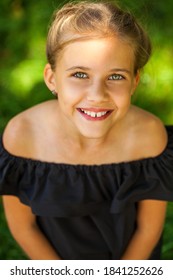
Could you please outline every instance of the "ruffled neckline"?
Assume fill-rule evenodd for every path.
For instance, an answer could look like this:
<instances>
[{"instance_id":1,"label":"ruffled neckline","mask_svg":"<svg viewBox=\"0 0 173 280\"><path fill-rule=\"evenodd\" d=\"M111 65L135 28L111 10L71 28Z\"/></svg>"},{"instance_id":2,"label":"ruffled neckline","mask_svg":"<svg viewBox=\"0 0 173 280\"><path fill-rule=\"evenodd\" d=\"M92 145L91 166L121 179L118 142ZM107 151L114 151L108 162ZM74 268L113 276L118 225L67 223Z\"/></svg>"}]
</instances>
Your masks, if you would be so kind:
<instances>
[{"instance_id":1,"label":"ruffled neckline","mask_svg":"<svg viewBox=\"0 0 173 280\"><path fill-rule=\"evenodd\" d=\"M149 161L150 162L152 162L160 160L164 160L164 158L173 154L173 126L169 125L165 126L168 136L168 141L163 151L158 155L154 157L141 158L141 159L136 160L126 161L115 163L91 164L93 165L87 164L82 164L60 163L46 161L37 159L29 158L21 156L18 156L11 153L4 147L3 140L3 135L0 136L0 155L2 154L10 158L10 159L19 163L27 163L35 166L39 165L50 166L58 167L64 169L69 168L90 169L97 168L95 169L102 168L106 168L120 166L144 164Z\"/></svg>"},{"instance_id":2,"label":"ruffled neckline","mask_svg":"<svg viewBox=\"0 0 173 280\"><path fill-rule=\"evenodd\" d=\"M74 216L82 216L100 212L104 210L113 213L118 213L130 205L132 205L138 201L146 199L155 199L160 200L173 201L173 189L172 185L173 179L173 126L166 127L169 140L166 147L162 153L156 157L127 162L97 165L76 165L60 163L51 163L15 156L9 153L3 148L1 139L0 156L0 195L14 195L20 198L23 203L29 205L35 214L41 216L67 217Z\"/></svg>"}]
</instances>

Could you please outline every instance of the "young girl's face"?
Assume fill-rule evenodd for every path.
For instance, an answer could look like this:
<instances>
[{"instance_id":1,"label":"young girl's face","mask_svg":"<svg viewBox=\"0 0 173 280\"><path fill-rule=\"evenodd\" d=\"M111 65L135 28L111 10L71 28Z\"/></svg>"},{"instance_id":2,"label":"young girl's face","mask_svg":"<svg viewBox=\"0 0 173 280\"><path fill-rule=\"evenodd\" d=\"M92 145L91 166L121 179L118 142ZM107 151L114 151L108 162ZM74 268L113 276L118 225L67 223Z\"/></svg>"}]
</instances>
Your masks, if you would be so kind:
<instances>
[{"instance_id":1,"label":"young girl's face","mask_svg":"<svg viewBox=\"0 0 173 280\"><path fill-rule=\"evenodd\" d=\"M126 116L130 107L131 96L136 88L138 80L138 76L134 74L134 56L132 47L119 39L111 37L109 38L94 39L74 42L69 44L65 47L57 61L55 72L51 70L50 65L47 65L45 71L45 79L48 86L51 90L55 89L58 94L58 105L60 114L65 125L80 135L90 138L98 138L105 137L110 130Z\"/></svg>"}]
</instances>

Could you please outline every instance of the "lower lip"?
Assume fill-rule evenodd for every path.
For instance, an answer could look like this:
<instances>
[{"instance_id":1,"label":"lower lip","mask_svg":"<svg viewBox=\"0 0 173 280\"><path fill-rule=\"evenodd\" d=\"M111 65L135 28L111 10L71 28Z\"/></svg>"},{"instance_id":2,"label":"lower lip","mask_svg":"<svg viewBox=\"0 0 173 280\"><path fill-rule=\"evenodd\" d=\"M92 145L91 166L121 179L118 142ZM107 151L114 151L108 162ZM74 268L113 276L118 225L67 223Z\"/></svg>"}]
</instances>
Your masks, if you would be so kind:
<instances>
[{"instance_id":1,"label":"lower lip","mask_svg":"<svg viewBox=\"0 0 173 280\"><path fill-rule=\"evenodd\" d=\"M86 114L79 109L77 109L80 114L86 119L90 121L98 121L105 120L107 117L108 119L108 116L114 111L109 111L104 115L100 117L93 117Z\"/></svg>"}]
</instances>

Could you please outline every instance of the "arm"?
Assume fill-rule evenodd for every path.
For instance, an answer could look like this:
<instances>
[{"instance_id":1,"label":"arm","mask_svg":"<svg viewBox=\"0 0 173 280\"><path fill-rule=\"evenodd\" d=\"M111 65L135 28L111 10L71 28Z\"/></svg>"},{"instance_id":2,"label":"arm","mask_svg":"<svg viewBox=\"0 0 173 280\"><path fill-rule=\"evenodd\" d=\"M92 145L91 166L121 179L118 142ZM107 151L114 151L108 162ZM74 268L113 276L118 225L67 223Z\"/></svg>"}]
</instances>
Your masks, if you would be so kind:
<instances>
[{"instance_id":1,"label":"arm","mask_svg":"<svg viewBox=\"0 0 173 280\"><path fill-rule=\"evenodd\" d=\"M130 242L121 259L124 260L144 260L149 258L151 254L161 235L163 228L165 218L166 208L167 203L162 201L150 200L146 200L139 202L138 208L137 221L137 228Z\"/></svg>"},{"instance_id":2,"label":"arm","mask_svg":"<svg viewBox=\"0 0 173 280\"><path fill-rule=\"evenodd\" d=\"M49 242L41 231L37 225L35 215L31 211L29 207L21 203L17 197L9 196L4 196L3 199L4 207L7 220L12 235L29 257L30 259L39 260L59 260L60 258Z\"/></svg>"}]
</instances>

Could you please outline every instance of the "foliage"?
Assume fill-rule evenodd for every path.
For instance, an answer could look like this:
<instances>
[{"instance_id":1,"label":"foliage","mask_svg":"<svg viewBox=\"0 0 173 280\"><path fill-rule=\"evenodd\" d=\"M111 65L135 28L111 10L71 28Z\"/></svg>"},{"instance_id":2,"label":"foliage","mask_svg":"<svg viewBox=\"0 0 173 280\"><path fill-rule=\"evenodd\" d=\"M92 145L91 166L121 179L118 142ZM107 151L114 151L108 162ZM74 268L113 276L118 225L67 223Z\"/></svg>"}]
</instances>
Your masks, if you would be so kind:
<instances>
[{"instance_id":1,"label":"foliage","mask_svg":"<svg viewBox=\"0 0 173 280\"><path fill-rule=\"evenodd\" d=\"M162 255L162 259L167 260L173 260L173 241L172 237L173 227L173 203L169 203L168 206L167 214L166 219L164 230L163 239Z\"/></svg>"},{"instance_id":2,"label":"foliage","mask_svg":"<svg viewBox=\"0 0 173 280\"><path fill-rule=\"evenodd\" d=\"M9 119L16 114L29 107L42 101L49 99L49 93L43 82L42 74L44 65L46 63L45 52L45 43L48 25L53 11L58 5L59 1L38 1L32 0L28 1L20 0L1 0L0 5L0 73L0 132L2 132ZM173 112L172 108L173 100L173 87L172 83L173 77L173 64L172 55L173 51L172 42L172 33L173 19L172 15L173 5L173 0L160 1L156 0L132 0L119 0L120 5L128 8L135 14L146 27L152 39L154 48L152 59L141 74L141 83L133 99L134 103L152 112L161 118L165 124L171 124L173 121ZM0 204L0 259L25 259L26 257L9 233L2 209L2 204ZM171 234L173 231L173 206L170 202L168 209L164 232L163 259L173 259L173 240ZM68 1L61 1L61 5Z\"/></svg>"}]
</instances>

